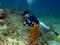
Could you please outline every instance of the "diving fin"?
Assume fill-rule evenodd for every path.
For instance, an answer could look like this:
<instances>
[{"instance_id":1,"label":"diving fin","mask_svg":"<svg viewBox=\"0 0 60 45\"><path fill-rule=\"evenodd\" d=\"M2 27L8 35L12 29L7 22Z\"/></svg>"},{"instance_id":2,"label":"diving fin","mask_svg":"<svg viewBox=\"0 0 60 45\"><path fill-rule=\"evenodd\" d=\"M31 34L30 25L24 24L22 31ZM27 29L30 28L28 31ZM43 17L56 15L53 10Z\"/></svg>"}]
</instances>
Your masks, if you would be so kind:
<instances>
[{"instance_id":1,"label":"diving fin","mask_svg":"<svg viewBox=\"0 0 60 45\"><path fill-rule=\"evenodd\" d=\"M58 33L53 30L52 30L55 34L56 36L60 35Z\"/></svg>"},{"instance_id":2,"label":"diving fin","mask_svg":"<svg viewBox=\"0 0 60 45\"><path fill-rule=\"evenodd\" d=\"M58 40L60 40L60 33L57 37Z\"/></svg>"},{"instance_id":3,"label":"diving fin","mask_svg":"<svg viewBox=\"0 0 60 45\"><path fill-rule=\"evenodd\" d=\"M55 34L56 35L58 40L60 40L60 34L56 32L53 30L52 30Z\"/></svg>"}]
</instances>

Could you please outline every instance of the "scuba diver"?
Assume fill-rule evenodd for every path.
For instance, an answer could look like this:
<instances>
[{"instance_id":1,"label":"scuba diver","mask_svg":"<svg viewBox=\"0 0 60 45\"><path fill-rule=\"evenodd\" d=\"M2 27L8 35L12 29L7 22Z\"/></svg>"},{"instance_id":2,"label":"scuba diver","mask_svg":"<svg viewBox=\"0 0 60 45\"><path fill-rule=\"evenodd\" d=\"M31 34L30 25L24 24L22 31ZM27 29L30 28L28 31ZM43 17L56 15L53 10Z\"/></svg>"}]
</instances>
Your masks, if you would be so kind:
<instances>
[{"instance_id":1,"label":"scuba diver","mask_svg":"<svg viewBox=\"0 0 60 45\"><path fill-rule=\"evenodd\" d=\"M33 15L27 10L25 10L23 14L23 16L24 24L28 24L29 27L31 23L33 26L34 21L36 24L39 24L39 28L44 29L47 31L51 31L54 30L50 27L46 25L42 22L36 17Z\"/></svg>"},{"instance_id":2,"label":"scuba diver","mask_svg":"<svg viewBox=\"0 0 60 45\"><path fill-rule=\"evenodd\" d=\"M50 27L44 24L43 22L39 21L39 19L38 19L33 15L30 13L28 13L30 12L26 10L25 12L24 10L23 18L24 16L23 20L24 18L24 25L28 24L28 25L30 28L30 36L31 42L32 42L38 38L39 37L39 33L40 35L41 33L40 29L44 29L44 31L49 32L50 31L54 32L54 34L58 37L56 38L60 39L60 35L56 32Z\"/></svg>"},{"instance_id":3,"label":"scuba diver","mask_svg":"<svg viewBox=\"0 0 60 45\"><path fill-rule=\"evenodd\" d=\"M38 19L33 15L30 13L28 12L30 11L25 10L23 14L23 18L24 22L23 20L25 26L27 23L29 27L30 26L32 25L32 27L34 22L40 25L39 26L39 27L46 30L51 30L51 28L43 23L44 22L39 21L39 19Z\"/></svg>"}]
</instances>

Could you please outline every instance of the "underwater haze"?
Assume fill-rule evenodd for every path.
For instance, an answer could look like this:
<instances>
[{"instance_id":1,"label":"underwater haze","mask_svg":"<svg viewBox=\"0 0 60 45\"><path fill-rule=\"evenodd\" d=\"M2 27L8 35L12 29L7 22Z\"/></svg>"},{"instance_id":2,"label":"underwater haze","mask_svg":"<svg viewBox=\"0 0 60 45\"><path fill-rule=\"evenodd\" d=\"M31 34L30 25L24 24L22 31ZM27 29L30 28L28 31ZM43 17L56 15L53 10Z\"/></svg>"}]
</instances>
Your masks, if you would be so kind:
<instances>
[{"instance_id":1,"label":"underwater haze","mask_svg":"<svg viewBox=\"0 0 60 45\"><path fill-rule=\"evenodd\" d=\"M0 18L5 18L5 19L3 19L2 20L0 19L0 43L2 42L2 43L4 43L3 45L5 45L5 42L7 45L30 45L31 43L37 43L37 45L39 44L40 45L41 44L41 45L45 45L46 44L46 45L60 45L60 0L0 0ZM34 15L34 16L31 16L32 19L31 20L33 20L33 21L31 21L31 24L29 22L30 21L30 18L28 18L26 19L27 21L25 21L24 15L21 15L24 14L24 12L25 10L28 10L28 12L25 12L25 13L29 13L29 14L26 15L27 17L29 17L29 15L31 13L32 15ZM35 39L35 37L38 38L37 40L33 42L33 41L30 41L30 38L33 40ZM35 34L38 35L38 32L39 34L42 33L42 35L41 36L39 35L39 37L36 37ZM42 24L43 26L45 26L43 27L44 29L40 29L41 27L39 27ZM44 27L49 27L49 30L47 29L46 31ZM39 26L38 27L36 26L37 25L36 22L38 22L39 23ZM35 25L35 27L34 26L32 27L32 23L33 23L33 25ZM29 35L29 34L32 34L32 36ZM30 26L27 25L30 24ZM31 38L31 37L34 37L34 38ZM41 24L40 22L42 22ZM1 43L0 45L2 45ZM28 23L28 24L25 23ZM5 16L7 16L5 17ZM36 16L34 17L34 16ZM36 19L35 18L36 17ZM50 31L50 30L52 30ZM31 32L29 33L29 32ZM37 34L36 33L37 32ZM30 12L30 13L29 13ZM6 14L5 14L6 13ZM33 17L34 17L34 18ZM23 19L22 19L23 18ZM36 22L35 21L36 21ZM34 23L33 23L34 22ZM25 24L26 24L26 25ZM30 26L31 26L31 27ZM32 27L32 28L31 28ZM36 28L35 27L36 27ZM37 29L37 30L36 29ZM36 31L35 30L36 30ZM32 32L32 33L31 33ZM8 44L7 44L8 43ZM29 43L29 44L28 44ZM35 45L35 44L34 45Z\"/></svg>"},{"instance_id":2,"label":"underwater haze","mask_svg":"<svg viewBox=\"0 0 60 45\"><path fill-rule=\"evenodd\" d=\"M0 0L0 4L2 4L2 8L14 8L12 7L18 8L16 6L17 2L19 4L24 8L31 11L39 14L41 12L45 13L46 14L50 13L49 12L53 13L57 12L56 13L60 13L60 0L31 0L33 1L29 0L31 1L27 0ZM28 1L28 2L27 3L27 1ZM30 4L29 5L29 3L30 3ZM31 5L31 3L32 3L32 4ZM59 15L60 14L58 14L58 15Z\"/></svg>"},{"instance_id":3,"label":"underwater haze","mask_svg":"<svg viewBox=\"0 0 60 45\"><path fill-rule=\"evenodd\" d=\"M20 10L24 9L22 10L29 10L30 12L36 16L38 17L36 18L38 18L44 21L45 22L46 22L45 19L46 21L49 17L50 22L53 21L58 22L59 24L60 18L60 0L0 0L0 8L7 9L5 8L9 9L12 8L13 9ZM43 19L44 19L45 20L43 20ZM48 20L48 22L49 22L49 21Z\"/></svg>"}]
</instances>

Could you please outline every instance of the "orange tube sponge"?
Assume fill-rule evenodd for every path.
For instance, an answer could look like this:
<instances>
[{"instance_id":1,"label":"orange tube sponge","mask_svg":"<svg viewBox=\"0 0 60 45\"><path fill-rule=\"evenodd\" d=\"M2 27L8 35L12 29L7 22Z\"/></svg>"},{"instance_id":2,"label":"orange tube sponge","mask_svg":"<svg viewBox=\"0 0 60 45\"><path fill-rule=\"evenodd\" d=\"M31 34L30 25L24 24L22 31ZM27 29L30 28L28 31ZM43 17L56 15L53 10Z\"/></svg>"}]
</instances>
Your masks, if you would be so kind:
<instances>
[{"instance_id":1,"label":"orange tube sponge","mask_svg":"<svg viewBox=\"0 0 60 45\"><path fill-rule=\"evenodd\" d=\"M34 26L35 36L35 40L38 38L41 32L39 28L39 25L35 23L34 22Z\"/></svg>"},{"instance_id":2,"label":"orange tube sponge","mask_svg":"<svg viewBox=\"0 0 60 45\"><path fill-rule=\"evenodd\" d=\"M30 39L32 42L36 40L39 36L41 31L40 30L38 24L34 23L34 27L30 27Z\"/></svg>"}]
</instances>

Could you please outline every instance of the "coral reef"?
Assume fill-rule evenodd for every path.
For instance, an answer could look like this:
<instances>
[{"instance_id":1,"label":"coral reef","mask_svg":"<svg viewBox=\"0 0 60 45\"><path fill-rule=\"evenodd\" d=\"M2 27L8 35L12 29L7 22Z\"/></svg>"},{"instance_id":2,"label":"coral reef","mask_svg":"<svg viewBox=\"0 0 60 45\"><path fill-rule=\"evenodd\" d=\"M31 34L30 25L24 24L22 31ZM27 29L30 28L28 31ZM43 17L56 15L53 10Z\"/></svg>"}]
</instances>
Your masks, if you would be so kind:
<instances>
[{"instance_id":1,"label":"coral reef","mask_svg":"<svg viewBox=\"0 0 60 45\"><path fill-rule=\"evenodd\" d=\"M6 40L4 41L4 42L0 40L0 43L1 45L5 45L6 44L6 45L8 44L8 45L10 45L10 44L13 45L13 44L17 44L17 45L23 45L28 42L29 39L28 39L28 34L27 34L28 32L26 32L26 31L28 31L28 26L25 26L24 28L23 23L21 21L22 20L22 17L20 15L16 15L16 14L9 14L9 15L7 15L7 18L5 19L5 24L4 25L6 25L7 27L6 29L4 28L4 29L1 29L1 28L3 28L3 27L0 28L1 29L0 32L1 35L0 36L2 39ZM12 42L11 43L9 43L12 40ZM1 44L1 42L3 42L3 44ZM16 40L16 43L14 42ZM2 38L3 36L4 38ZM20 42L21 44L19 44ZM5 44L4 44L5 41ZM25 41L27 41L25 42ZM24 31L25 31L25 32ZM13 39L14 39L14 40Z\"/></svg>"},{"instance_id":2,"label":"coral reef","mask_svg":"<svg viewBox=\"0 0 60 45\"><path fill-rule=\"evenodd\" d=\"M4 25L0 26L0 45L30 45L30 42L29 35L30 37L29 28L26 24L26 26L23 26L22 17L20 14L22 11L19 13L15 13L11 14L9 9L5 9L6 14L7 13L6 17L7 16L5 20ZM51 43L52 40L56 41L56 38L54 34L49 32L50 33L43 33L43 36L48 43ZM41 39L41 36L39 36L39 37L34 43L34 44L38 45L42 44L40 45L44 45L45 41L44 43L44 40ZM53 38L53 36L54 36L54 37ZM41 40L42 40L42 41L41 42Z\"/></svg>"}]
</instances>

